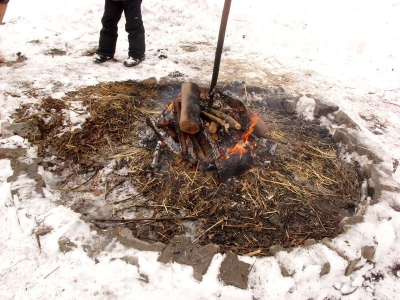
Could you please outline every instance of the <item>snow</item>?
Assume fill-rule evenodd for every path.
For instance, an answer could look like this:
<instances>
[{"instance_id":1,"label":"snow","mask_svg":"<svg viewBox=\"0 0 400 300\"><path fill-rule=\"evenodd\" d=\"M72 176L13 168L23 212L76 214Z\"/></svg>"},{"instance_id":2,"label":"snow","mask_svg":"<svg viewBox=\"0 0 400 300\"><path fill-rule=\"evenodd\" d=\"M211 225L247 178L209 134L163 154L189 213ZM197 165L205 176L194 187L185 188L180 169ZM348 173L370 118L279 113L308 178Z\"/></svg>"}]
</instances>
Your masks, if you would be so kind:
<instances>
[{"instance_id":1,"label":"snow","mask_svg":"<svg viewBox=\"0 0 400 300\"><path fill-rule=\"evenodd\" d=\"M33 180L21 175L11 183L6 180L13 173L9 159L0 159L0 258L0 299L303 299L395 299L400 291L399 271L392 268L400 263L400 203L399 188L382 192L378 203L365 207L364 222L357 224L330 242L330 248L321 243L305 248L297 248L290 252L279 252L276 257L258 258L243 257L252 267L247 290L226 286L218 278L219 267L225 256L216 254L201 283L192 277L192 268L174 263L164 264L157 262L158 253L128 249L114 240L93 259L83 248L95 240L96 235L78 214L59 203L57 191L47 185L43 195L36 192ZM388 186L398 186L400 181L399 170L393 174L393 161L400 158L400 30L400 0L367 1L347 0L329 1L233 1L229 17L219 77L220 81L234 80L260 86L279 85L288 91L303 94L297 113L310 120L315 98L336 104L359 125L358 136L384 161L377 166ZM20 104L39 101L46 96L61 98L66 92L102 82L145 79L154 76L158 79L176 71L183 73L188 80L201 84L210 84L223 0L179 0L167 1L145 0L142 5L147 47L146 60L134 68L125 68L121 63L127 56L127 43L123 16L119 25L120 33L115 57L118 61L96 66L85 53L96 48L104 1L89 0L51 1L11 0L4 18L5 24L0 26L0 56L7 62L16 61L18 52L28 59L17 64L0 64L0 121L12 122L10 115ZM376 253L372 264L362 257L351 276L344 275L349 260L360 258L360 249L365 246L376 246ZM35 149L20 137L0 138L1 148L27 148L29 159L35 158ZM67 254L59 251L58 239L66 236L78 246ZM50 233L40 236L41 250L38 245L35 233L40 228L51 228ZM331 267L329 274L319 276L320 268L328 261ZM65 56L45 55L52 49L67 51ZM123 257L133 257L138 265L126 263ZM282 277L281 267L285 268L292 276ZM78 115L70 115L71 122L79 122ZM194 52L183 51L184 46L194 47ZM19 195L11 192L19 188ZM158 58L162 53L167 59Z\"/></svg>"}]
</instances>

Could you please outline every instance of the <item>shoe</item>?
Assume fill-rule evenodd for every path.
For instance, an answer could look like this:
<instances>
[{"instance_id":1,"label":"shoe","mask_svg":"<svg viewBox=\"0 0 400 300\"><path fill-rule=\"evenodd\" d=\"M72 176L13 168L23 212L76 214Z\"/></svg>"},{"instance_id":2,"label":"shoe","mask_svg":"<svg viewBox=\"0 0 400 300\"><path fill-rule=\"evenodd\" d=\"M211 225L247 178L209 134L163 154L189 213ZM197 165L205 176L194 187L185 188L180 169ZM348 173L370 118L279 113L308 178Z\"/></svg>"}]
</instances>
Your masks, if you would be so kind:
<instances>
[{"instance_id":1,"label":"shoe","mask_svg":"<svg viewBox=\"0 0 400 300\"><path fill-rule=\"evenodd\" d=\"M142 58L138 58L128 57L124 62L124 66L128 67L132 67L137 65L146 58L145 57L145 56L140 57Z\"/></svg>"},{"instance_id":2,"label":"shoe","mask_svg":"<svg viewBox=\"0 0 400 300\"><path fill-rule=\"evenodd\" d=\"M105 55L99 54L96 53L93 57L93 62L98 63L102 63L107 61L113 59L113 57Z\"/></svg>"}]
</instances>

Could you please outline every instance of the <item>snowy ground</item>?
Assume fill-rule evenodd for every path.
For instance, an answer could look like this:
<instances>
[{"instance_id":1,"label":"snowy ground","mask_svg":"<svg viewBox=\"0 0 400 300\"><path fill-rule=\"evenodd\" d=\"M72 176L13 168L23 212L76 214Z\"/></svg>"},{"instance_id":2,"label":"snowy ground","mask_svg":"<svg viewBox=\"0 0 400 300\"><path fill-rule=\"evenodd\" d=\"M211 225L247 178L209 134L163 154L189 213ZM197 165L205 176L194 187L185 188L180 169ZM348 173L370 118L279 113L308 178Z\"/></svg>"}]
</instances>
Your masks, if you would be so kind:
<instances>
[{"instance_id":1,"label":"snowy ground","mask_svg":"<svg viewBox=\"0 0 400 300\"><path fill-rule=\"evenodd\" d=\"M33 182L22 175L12 182L5 181L13 172L8 159L1 159L0 164L0 225L3 229L0 238L0 299L9 299L291 299L395 299L400 290L400 253L400 197L398 192L384 192L377 203L366 208L364 221L332 241L332 250L322 244L296 249L290 253L282 252L273 257L258 259L246 257L242 259L253 265L247 291L224 285L218 280L218 270L224 256L216 255L202 282L193 279L191 267L157 263L157 252L141 252L113 243L97 254L95 262L80 246L94 238L94 234L75 212L57 203L57 192L48 188L42 196L34 191ZM259 86L280 85L288 91L314 95L339 106L359 125L358 135L384 161L376 168L385 178L385 185L396 186L400 181L399 170L393 174L393 159L400 159L400 29L400 0L369 1L344 0L332 1L233 1L227 29L219 79L223 81L236 80ZM223 0L181 0L167 1L145 0L142 6L147 42L147 59L134 69L126 68L121 63L126 57L127 42L122 18L116 56L117 61L95 66L86 54L96 48L104 1L89 0L53 1L11 0L4 19L5 25L0 25L0 55L5 61L0 67L0 121L11 121L10 114L23 103L40 101L45 96L62 97L65 92L106 81L139 80L154 76L158 79L176 71L183 73L191 81L206 85L211 79L216 43L223 4ZM357 270L348 276L344 275L348 262L360 257L360 248L373 245L377 251L371 263L361 258ZM28 149L27 160L35 157L35 150L18 136L0 140L1 147L6 148L22 146ZM65 235L77 243L79 248L67 253L60 252L57 240ZM34 232L43 227L53 228L51 232L42 236L40 250ZM137 256L139 268L118 258ZM321 267L328 261L331 267L329 274L319 277ZM67 51L65 56L47 55L53 49ZM283 277L280 269L283 265L293 276ZM304 96L301 101L313 105L313 99ZM16 63L18 53L28 59ZM11 195L12 189L19 189L20 197ZM140 273L148 276L148 283L141 281ZM161 53L168 58L159 59Z\"/></svg>"}]
</instances>

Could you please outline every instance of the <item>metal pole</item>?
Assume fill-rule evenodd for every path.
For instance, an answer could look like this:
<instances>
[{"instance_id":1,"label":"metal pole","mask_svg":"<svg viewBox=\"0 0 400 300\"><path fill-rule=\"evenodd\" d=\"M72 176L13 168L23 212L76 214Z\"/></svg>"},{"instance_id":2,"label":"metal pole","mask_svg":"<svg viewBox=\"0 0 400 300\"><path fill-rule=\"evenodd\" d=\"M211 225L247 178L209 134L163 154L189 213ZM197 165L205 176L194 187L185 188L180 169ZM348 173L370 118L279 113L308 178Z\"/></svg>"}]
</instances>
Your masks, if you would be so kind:
<instances>
[{"instance_id":1,"label":"metal pole","mask_svg":"<svg viewBox=\"0 0 400 300\"><path fill-rule=\"evenodd\" d=\"M218 77L221 55L223 47L225 34L227 23L228 18L231 4L231 0L225 0L222 16L221 21L218 40L214 64L213 74L210 87L209 94L211 94L216 85Z\"/></svg>"}]
</instances>

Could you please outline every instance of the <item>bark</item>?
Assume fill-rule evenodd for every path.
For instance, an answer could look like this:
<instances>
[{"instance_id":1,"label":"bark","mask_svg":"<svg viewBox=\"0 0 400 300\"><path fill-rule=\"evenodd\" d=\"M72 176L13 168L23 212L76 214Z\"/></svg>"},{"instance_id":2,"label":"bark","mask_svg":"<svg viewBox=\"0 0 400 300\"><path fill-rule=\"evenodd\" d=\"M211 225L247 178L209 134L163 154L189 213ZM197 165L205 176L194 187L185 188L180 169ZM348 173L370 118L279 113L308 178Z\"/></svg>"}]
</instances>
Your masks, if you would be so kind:
<instances>
[{"instance_id":1,"label":"bark","mask_svg":"<svg viewBox=\"0 0 400 300\"><path fill-rule=\"evenodd\" d=\"M221 159L216 160L216 164L219 177L220 181L224 182L232 176L236 176L247 170L252 164L253 160L251 153L251 151L246 152L241 155L237 154L232 154L228 156L220 158Z\"/></svg>"},{"instance_id":2,"label":"bark","mask_svg":"<svg viewBox=\"0 0 400 300\"><path fill-rule=\"evenodd\" d=\"M182 97L180 119L179 126L182 131L191 134L196 134L200 129L200 89L196 84L188 82L182 83Z\"/></svg>"}]
</instances>

